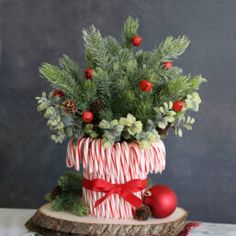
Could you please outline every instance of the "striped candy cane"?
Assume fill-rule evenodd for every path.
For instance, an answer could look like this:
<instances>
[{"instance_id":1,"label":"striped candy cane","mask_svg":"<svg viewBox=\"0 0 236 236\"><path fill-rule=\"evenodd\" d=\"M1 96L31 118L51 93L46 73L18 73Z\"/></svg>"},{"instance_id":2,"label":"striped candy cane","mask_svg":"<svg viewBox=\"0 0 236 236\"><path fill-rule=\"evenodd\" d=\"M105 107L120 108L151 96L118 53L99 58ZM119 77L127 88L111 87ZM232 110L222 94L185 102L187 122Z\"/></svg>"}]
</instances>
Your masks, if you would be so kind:
<instances>
[{"instance_id":1,"label":"striped candy cane","mask_svg":"<svg viewBox=\"0 0 236 236\"><path fill-rule=\"evenodd\" d=\"M141 150L137 142L130 143L122 142L114 144L113 147L105 149L104 148L100 139L82 138L76 142L72 139L68 142L66 161L67 167L71 168L73 167L79 171L81 163L83 167L83 176L87 179L92 180L97 178L105 180L114 184L122 184L134 179L146 179L148 173L156 173L161 172L165 169L166 159L166 153L164 143L160 140L150 145L150 148L146 150ZM117 194L113 194L103 202L96 208L93 207L96 201L105 195L105 193L93 191L83 188L83 196L87 206L89 208L91 217L92 216L103 218L115 218L124 219L133 218L133 206L122 198ZM133 193L141 199L145 190Z\"/></svg>"}]
</instances>

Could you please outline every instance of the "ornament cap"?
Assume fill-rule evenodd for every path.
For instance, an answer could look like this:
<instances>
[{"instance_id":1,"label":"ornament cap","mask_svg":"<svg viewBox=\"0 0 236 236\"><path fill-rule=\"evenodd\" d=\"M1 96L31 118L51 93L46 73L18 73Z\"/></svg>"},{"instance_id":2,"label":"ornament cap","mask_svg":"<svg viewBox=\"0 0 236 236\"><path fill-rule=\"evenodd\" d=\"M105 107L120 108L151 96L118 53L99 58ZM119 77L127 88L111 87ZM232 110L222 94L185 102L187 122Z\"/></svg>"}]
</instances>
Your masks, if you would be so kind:
<instances>
[{"instance_id":1,"label":"ornament cap","mask_svg":"<svg viewBox=\"0 0 236 236\"><path fill-rule=\"evenodd\" d=\"M145 191L144 196L145 197L150 197L152 194L150 190L146 190L148 191Z\"/></svg>"}]
</instances>

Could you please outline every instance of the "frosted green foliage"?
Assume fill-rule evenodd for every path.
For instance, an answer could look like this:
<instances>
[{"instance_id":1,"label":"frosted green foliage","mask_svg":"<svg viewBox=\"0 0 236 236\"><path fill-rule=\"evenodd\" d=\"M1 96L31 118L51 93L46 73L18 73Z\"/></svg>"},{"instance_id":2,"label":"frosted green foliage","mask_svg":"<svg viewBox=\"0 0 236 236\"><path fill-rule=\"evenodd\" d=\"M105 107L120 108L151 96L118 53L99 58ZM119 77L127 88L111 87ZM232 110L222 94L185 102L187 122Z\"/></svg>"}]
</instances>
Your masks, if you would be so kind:
<instances>
[{"instance_id":1,"label":"frosted green foliage","mask_svg":"<svg viewBox=\"0 0 236 236\"><path fill-rule=\"evenodd\" d=\"M69 57L65 56L59 60L59 66L55 66L47 63L43 63L39 70L41 77L48 80L54 87L59 88L71 98L75 98L74 99L78 98L77 93L78 95L79 88L78 81L81 80L80 70L76 63L72 61Z\"/></svg>"},{"instance_id":2,"label":"frosted green foliage","mask_svg":"<svg viewBox=\"0 0 236 236\"><path fill-rule=\"evenodd\" d=\"M164 79L163 83L165 83L170 80L174 78L179 78L182 74L183 70L182 72L182 69L175 66L170 69L168 70L160 70L160 75L162 79Z\"/></svg>"},{"instance_id":3,"label":"frosted green foliage","mask_svg":"<svg viewBox=\"0 0 236 236\"><path fill-rule=\"evenodd\" d=\"M189 130L192 130L192 126L195 122L195 119L189 116L185 117L183 117L183 119L182 123L183 127L184 127Z\"/></svg>"},{"instance_id":4,"label":"frosted green foliage","mask_svg":"<svg viewBox=\"0 0 236 236\"><path fill-rule=\"evenodd\" d=\"M198 93L197 92L193 92L193 93L187 95L187 98L185 99L186 109L190 109L196 112L199 110L199 106L201 102L201 99Z\"/></svg>"},{"instance_id":5,"label":"frosted green foliage","mask_svg":"<svg viewBox=\"0 0 236 236\"><path fill-rule=\"evenodd\" d=\"M94 125L92 124L86 124L84 130L84 132L90 136L92 138L97 138L98 137L98 133L94 131Z\"/></svg>"},{"instance_id":6,"label":"frosted green foliage","mask_svg":"<svg viewBox=\"0 0 236 236\"><path fill-rule=\"evenodd\" d=\"M152 131L142 132L136 136L136 137L139 142L140 146L142 149L146 149L150 147L150 143L151 144L155 142L159 139L160 139L160 137L158 133L154 128Z\"/></svg>"},{"instance_id":7,"label":"frosted green foliage","mask_svg":"<svg viewBox=\"0 0 236 236\"><path fill-rule=\"evenodd\" d=\"M201 84L202 83L206 81L204 78L199 75L197 76L186 76L180 75L180 76L174 79L172 79L168 81L164 84L163 85L159 95L160 95L160 101L162 101L164 102L169 99L171 101L181 100L186 98L187 95L192 93L198 89Z\"/></svg>"},{"instance_id":8,"label":"frosted green foliage","mask_svg":"<svg viewBox=\"0 0 236 236\"><path fill-rule=\"evenodd\" d=\"M38 110L42 111L44 110L45 111L44 114L45 119L47 119L47 124L52 132L51 139L56 143L62 143L64 140L65 136L64 129L64 125L62 121L61 120L60 111L53 106L53 102L48 99L45 92L44 94L43 92L42 97L36 97L36 98L38 101Z\"/></svg>"},{"instance_id":9,"label":"frosted green foliage","mask_svg":"<svg viewBox=\"0 0 236 236\"><path fill-rule=\"evenodd\" d=\"M136 135L136 138L139 142L141 148L145 149L149 147L151 143L158 141L156 140L160 139L160 136L156 129L156 127L153 121L149 119L146 124L145 127L145 131L143 131L140 133Z\"/></svg>"},{"instance_id":10,"label":"frosted green foliage","mask_svg":"<svg viewBox=\"0 0 236 236\"><path fill-rule=\"evenodd\" d=\"M40 111L44 111L44 116L47 121L47 125L48 125L52 133L51 135L51 139L56 143L62 143L66 137L71 138L74 134L75 138L79 133L80 135L81 129L78 122L75 126L75 124L72 116L64 112L62 108L59 104L61 99L57 97L53 97L51 93L50 93L48 97L47 96L45 92L43 92L41 97L36 97L36 99L38 103L38 110Z\"/></svg>"},{"instance_id":11,"label":"frosted green foliage","mask_svg":"<svg viewBox=\"0 0 236 236\"><path fill-rule=\"evenodd\" d=\"M136 121L136 119L132 114L128 114L127 117L124 117L120 118L119 123L120 124L125 127L125 130L127 130L128 134L132 136L134 136L142 131L142 129L143 125L141 121Z\"/></svg>"},{"instance_id":12,"label":"frosted green foliage","mask_svg":"<svg viewBox=\"0 0 236 236\"><path fill-rule=\"evenodd\" d=\"M147 124L146 132L143 131L143 126L142 122L136 120L136 119L133 115L129 114L128 113L127 117L123 117L118 120L117 119L110 121L102 120L99 124L99 128L101 133L102 131L103 144L105 148L110 147L116 142L122 140L122 139L127 140L127 139L138 140L142 148L147 148L151 145L150 144L158 140L160 137L158 133L155 128L155 126L151 120L148 121ZM95 131L92 129L94 129L93 125L90 124L85 126L85 132L92 137L91 134Z\"/></svg>"},{"instance_id":13,"label":"frosted green foliage","mask_svg":"<svg viewBox=\"0 0 236 236\"><path fill-rule=\"evenodd\" d=\"M107 67L108 61L107 52L106 41L104 40L103 39L100 32L93 26L92 26L87 30L83 29L83 36L85 48L85 56L89 67L94 68L99 67L104 69Z\"/></svg>"},{"instance_id":14,"label":"frosted green foliage","mask_svg":"<svg viewBox=\"0 0 236 236\"><path fill-rule=\"evenodd\" d=\"M81 72L79 65L67 56L63 56L59 61L58 65L43 63L39 70L40 76L50 82L51 86L64 92L64 97L53 96L44 94L38 98L38 110L44 112L45 118L52 132L52 139L57 142L61 142L66 138L80 138L85 135L94 138L102 138L105 147L111 147L115 142L124 141L138 141L141 147L146 148L155 140L166 137L168 128L173 128L178 135L182 136L181 126L189 127L184 119L188 110L198 111L201 99L196 92L202 83L206 81L201 75L184 75L182 69L175 66L171 68L165 68L163 62L172 61L174 66L175 60L189 47L189 40L187 36L173 37L168 37L151 51L141 49L142 45L138 48L132 46L132 37L139 34L139 21L129 16L124 24L120 41L110 36L104 36L93 26L83 30L86 65ZM76 114L67 114L62 110L63 102L69 99L76 104ZM86 124L83 120L82 115L84 111L90 111L94 113L94 119L91 124ZM141 80L146 80L152 83L152 91L143 91L139 85ZM174 101L181 101L185 104L182 111L175 113L172 108ZM84 79L84 71L85 67L92 69L93 75L90 79Z\"/></svg>"},{"instance_id":15,"label":"frosted green foliage","mask_svg":"<svg viewBox=\"0 0 236 236\"><path fill-rule=\"evenodd\" d=\"M111 80L109 78L107 71L104 70L100 68L97 68L94 73L94 80L96 84L96 88L97 92L96 93L99 98L100 102L103 104L104 108L110 106L111 94L110 88L111 84Z\"/></svg>"},{"instance_id":16,"label":"frosted green foliage","mask_svg":"<svg viewBox=\"0 0 236 236\"><path fill-rule=\"evenodd\" d=\"M189 45L190 42L187 36L185 35L180 37L174 38L171 36L167 37L159 46L154 52L158 57L158 58L162 58L162 60L166 60L175 59L182 54L183 54L186 49Z\"/></svg>"},{"instance_id":17,"label":"frosted green foliage","mask_svg":"<svg viewBox=\"0 0 236 236\"><path fill-rule=\"evenodd\" d=\"M185 117L186 116L180 117L176 120L176 123L174 127L175 130L175 134L180 137L184 136L182 131L181 126L187 129L188 130L192 130L192 125L194 124L195 120L195 119L189 116Z\"/></svg>"},{"instance_id":18,"label":"frosted green foliage","mask_svg":"<svg viewBox=\"0 0 236 236\"><path fill-rule=\"evenodd\" d=\"M180 137L184 136L183 135L182 129L178 126L176 126L175 129L175 135L179 136Z\"/></svg>"},{"instance_id":19,"label":"frosted green foliage","mask_svg":"<svg viewBox=\"0 0 236 236\"><path fill-rule=\"evenodd\" d=\"M48 100L45 92L43 92L41 97L36 97L37 102L38 100L38 105L37 109L38 111L42 111L46 109L51 105L51 101Z\"/></svg>"},{"instance_id":20,"label":"frosted green foliage","mask_svg":"<svg viewBox=\"0 0 236 236\"><path fill-rule=\"evenodd\" d=\"M120 124L118 120L114 120L110 121L103 120L99 123L99 127L102 131L103 135L102 135L104 147L111 147L115 142L120 141L121 137L121 134L124 128L125 127L121 124Z\"/></svg>"},{"instance_id":21,"label":"frosted green foliage","mask_svg":"<svg viewBox=\"0 0 236 236\"><path fill-rule=\"evenodd\" d=\"M139 26L139 24L137 19L133 19L132 17L128 17L124 24L123 35L122 34L123 38L123 39L125 43L127 46L131 46L131 39L135 34L136 36Z\"/></svg>"},{"instance_id":22,"label":"frosted green foliage","mask_svg":"<svg viewBox=\"0 0 236 236\"><path fill-rule=\"evenodd\" d=\"M170 123L174 122L176 113L172 110L173 104L172 102L166 102L162 105L164 106L156 107L154 109L156 113L155 118L155 122L158 128L165 129L167 127L168 123Z\"/></svg>"}]
</instances>

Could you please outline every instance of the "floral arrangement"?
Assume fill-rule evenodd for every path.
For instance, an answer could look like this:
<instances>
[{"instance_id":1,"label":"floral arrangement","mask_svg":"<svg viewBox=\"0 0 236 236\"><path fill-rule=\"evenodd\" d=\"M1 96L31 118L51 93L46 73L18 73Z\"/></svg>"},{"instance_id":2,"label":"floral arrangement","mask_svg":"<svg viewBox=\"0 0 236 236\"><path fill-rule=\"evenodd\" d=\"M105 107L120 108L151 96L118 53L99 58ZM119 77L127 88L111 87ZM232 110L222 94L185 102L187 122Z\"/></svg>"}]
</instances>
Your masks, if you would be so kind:
<instances>
[{"instance_id":1,"label":"floral arrangement","mask_svg":"<svg viewBox=\"0 0 236 236\"><path fill-rule=\"evenodd\" d=\"M67 138L91 137L93 139L102 139L105 148L110 147L117 142L125 141L130 142L134 141L139 142L140 147L144 149L157 140L166 137L168 130L173 129L176 135L183 136L182 127L191 130L195 119L185 114L189 111L198 111L201 100L197 91L202 83L206 81L201 75L184 75L182 69L174 65L174 60L184 52L190 43L186 36L174 38L169 36L152 51L146 51L138 48L142 45L142 37L138 35L138 20L130 17L125 21L120 42L111 36L102 37L101 33L93 26L83 32L83 36L85 48L85 56L87 67L84 71L68 56L63 56L59 61L58 65L43 63L39 69L41 77L49 81L52 86L52 91L47 94L43 92L41 97L36 97L39 111L43 111L47 124L52 132L51 139L60 144Z\"/></svg>"}]
</instances>

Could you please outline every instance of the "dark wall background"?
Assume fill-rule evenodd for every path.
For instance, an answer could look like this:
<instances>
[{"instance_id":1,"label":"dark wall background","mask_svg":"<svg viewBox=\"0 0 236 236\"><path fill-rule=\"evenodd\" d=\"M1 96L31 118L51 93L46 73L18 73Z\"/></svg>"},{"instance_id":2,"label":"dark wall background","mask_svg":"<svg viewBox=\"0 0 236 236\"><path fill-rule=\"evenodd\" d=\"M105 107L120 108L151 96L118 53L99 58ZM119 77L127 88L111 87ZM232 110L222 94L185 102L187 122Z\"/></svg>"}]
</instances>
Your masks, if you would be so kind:
<instances>
[{"instance_id":1,"label":"dark wall background","mask_svg":"<svg viewBox=\"0 0 236 236\"><path fill-rule=\"evenodd\" d=\"M117 1L105 0L101 1L91 0L82 1L76 0L65 1L59 0L16 0L0 1L0 18L1 28L0 32L1 48L0 63L1 67L0 82L0 207L37 208L44 202L43 195L53 187L57 179L65 170L65 161L66 145L55 145L49 138L49 132L42 115L37 112L34 97L40 94L44 90L48 89L48 84L38 77L38 67L43 60L54 64L62 54L67 54L84 66L83 54L82 29L92 24L99 28L104 35L110 34L118 38L125 18L130 15L140 19L140 34L144 38L143 49L151 49L168 35L176 36L183 34L190 35L191 45L187 52L175 63L184 68L186 73L201 73L208 79L208 83L204 85L201 91L203 101L200 112L196 116L197 121L192 132L185 132L184 138L178 139L171 134L165 142L168 154L166 171L161 175L152 176L155 182L169 185L176 190L179 198L179 205L190 211L190 218L203 221L236 223L236 188L235 184L236 160L235 156L236 134L236 113L235 109L236 95L236 1L230 0L182 0L178 1L164 0L129 0Z\"/></svg>"}]
</instances>

